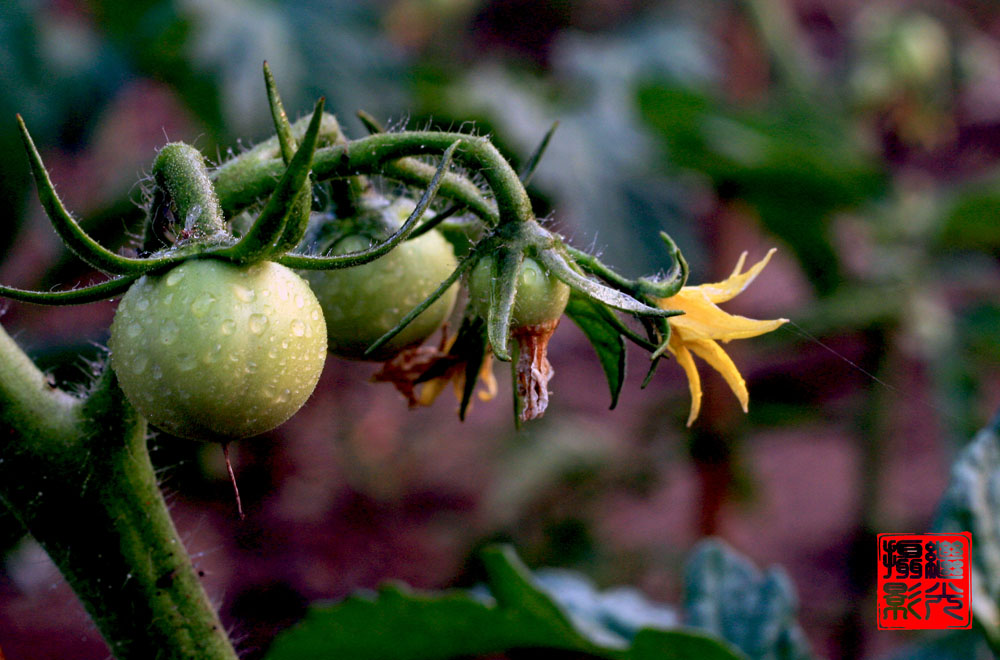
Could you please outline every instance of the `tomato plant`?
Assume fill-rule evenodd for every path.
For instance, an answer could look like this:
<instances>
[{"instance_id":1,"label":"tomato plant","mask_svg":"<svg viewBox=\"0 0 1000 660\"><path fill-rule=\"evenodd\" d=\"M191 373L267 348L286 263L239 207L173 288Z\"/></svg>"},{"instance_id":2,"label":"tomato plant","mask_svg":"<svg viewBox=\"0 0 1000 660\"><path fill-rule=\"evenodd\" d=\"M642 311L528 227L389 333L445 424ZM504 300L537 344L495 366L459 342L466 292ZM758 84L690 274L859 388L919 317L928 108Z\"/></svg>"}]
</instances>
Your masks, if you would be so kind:
<instances>
[{"instance_id":1,"label":"tomato plant","mask_svg":"<svg viewBox=\"0 0 1000 660\"><path fill-rule=\"evenodd\" d=\"M192 439L225 441L260 434L285 421L301 407L312 392L321 374L325 356L325 325L319 304L307 284L291 270L270 261L244 267L208 259L185 262L162 275L147 275L135 282L120 302L111 327L111 363L130 402L154 425L175 435Z\"/></svg>"}]
</instances>

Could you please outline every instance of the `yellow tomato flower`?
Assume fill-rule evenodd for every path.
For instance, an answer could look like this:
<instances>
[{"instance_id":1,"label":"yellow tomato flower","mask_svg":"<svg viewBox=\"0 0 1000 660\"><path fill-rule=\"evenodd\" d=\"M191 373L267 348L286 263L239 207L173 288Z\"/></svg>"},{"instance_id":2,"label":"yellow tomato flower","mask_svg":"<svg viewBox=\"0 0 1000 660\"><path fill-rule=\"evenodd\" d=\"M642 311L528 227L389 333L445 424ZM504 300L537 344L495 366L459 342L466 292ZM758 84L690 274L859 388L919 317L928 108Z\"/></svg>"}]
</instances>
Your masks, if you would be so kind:
<instances>
[{"instance_id":1,"label":"yellow tomato flower","mask_svg":"<svg viewBox=\"0 0 1000 660\"><path fill-rule=\"evenodd\" d=\"M749 397L745 382L734 363L717 342L753 337L772 331L785 323L788 319L756 320L729 314L718 307L717 303L726 302L745 290L766 265L775 251L771 249L763 259L748 270L741 273L747 254L742 254L732 274L722 282L683 287L676 295L656 301L664 309L682 310L684 314L668 318L671 332L667 348L676 358L678 363L684 370L688 379L691 397L691 405L687 426L691 426L700 412L702 393L700 378L692 354L697 355L721 374L740 402L745 413L748 409Z\"/></svg>"}]
</instances>

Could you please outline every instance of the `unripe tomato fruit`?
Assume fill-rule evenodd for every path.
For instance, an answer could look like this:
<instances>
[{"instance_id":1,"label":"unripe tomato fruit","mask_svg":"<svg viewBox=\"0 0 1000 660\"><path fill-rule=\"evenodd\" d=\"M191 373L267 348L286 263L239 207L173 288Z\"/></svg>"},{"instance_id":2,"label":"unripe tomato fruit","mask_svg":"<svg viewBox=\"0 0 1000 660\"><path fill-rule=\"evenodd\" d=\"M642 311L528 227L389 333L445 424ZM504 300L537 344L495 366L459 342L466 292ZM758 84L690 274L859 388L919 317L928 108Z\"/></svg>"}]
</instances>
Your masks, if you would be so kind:
<instances>
[{"instance_id":1,"label":"unripe tomato fruit","mask_svg":"<svg viewBox=\"0 0 1000 660\"><path fill-rule=\"evenodd\" d=\"M518 287L511 319L511 327L516 328L535 326L554 321L560 318L564 311L568 301L570 290L568 286L549 272L533 258L525 257L519 278ZM488 315L494 258L488 255L480 259L471 272L468 282L470 302L477 314L484 318Z\"/></svg>"},{"instance_id":2,"label":"unripe tomato fruit","mask_svg":"<svg viewBox=\"0 0 1000 660\"><path fill-rule=\"evenodd\" d=\"M302 406L314 389L324 365L326 350L326 330L321 308L306 282L291 270L270 261L241 267L217 259L189 260L163 274L142 276L126 293L119 304L110 330L111 363L126 396L136 409L154 425L177 436L200 440L226 442L263 433L284 422Z\"/></svg>"},{"instance_id":3,"label":"unripe tomato fruit","mask_svg":"<svg viewBox=\"0 0 1000 660\"><path fill-rule=\"evenodd\" d=\"M393 357L403 349L423 342L441 327L451 313L458 293L458 285L450 287L442 296L390 341L373 354L364 356L368 347L397 324L407 313L430 295L458 266L451 244L437 231L430 231L415 239L405 241L387 254L368 264L343 269L303 272L319 301L326 319L329 352L341 358L383 361ZM324 254L336 255L363 250L385 237L355 233L339 239ZM414 204L409 200L401 199L379 211L387 230L397 229L413 210Z\"/></svg>"}]
</instances>

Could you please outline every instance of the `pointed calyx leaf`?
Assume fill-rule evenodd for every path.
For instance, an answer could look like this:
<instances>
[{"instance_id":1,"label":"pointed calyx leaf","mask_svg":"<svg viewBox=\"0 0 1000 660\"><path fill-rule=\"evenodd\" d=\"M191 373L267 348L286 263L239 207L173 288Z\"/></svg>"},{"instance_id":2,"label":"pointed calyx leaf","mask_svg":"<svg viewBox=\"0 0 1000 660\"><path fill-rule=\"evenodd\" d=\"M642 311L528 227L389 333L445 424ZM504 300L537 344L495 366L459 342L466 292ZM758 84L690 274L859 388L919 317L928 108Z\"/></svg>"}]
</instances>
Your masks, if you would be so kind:
<instances>
[{"instance_id":1,"label":"pointed calyx leaf","mask_svg":"<svg viewBox=\"0 0 1000 660\"><path fill-rule=\"evenodd\" d=\"M293 157L297 146L290 122L284 109L274 78L266 60L263 64L263 70L270 109L283 161L288 165Z\"/></svg>"},{"instance_id":2,"label":"pointed calyx leaf","mask_svg":"<svg viewBox=\"0 0 1000 660\"><path fill-rule=\"evenodd\" d=\"M677 294L687 282L689 272L689 268L686 260L676 244L667 233L660 231L660 237L664 242L672 262L670 271L661 277L657 278L639 278L637 288L640 293L656 298L668 298Z\"/></svg>"},{"instance_id":3,"label":"pointed calyx leaf","mask_svg":"<svg viewBox=\"0 0 1000 660\"><path fill-rule=\"evenodd\" d=\"M435 198L460 143L455 141L444 153L433 178L412 212L404 223L386 240L368 249L334 256L318 256L294 254L287 254L277 260L283 265L293 268L315 270L325 270L355 266L371 262L389 252L409 237L428 208Z\"/></svg>"},{"instance_id":4,"label":"pointed calyx leaf","mask_svg":"<svg viewBox=\"0 0 1000 660\"><path fill-rule=\"evenodd\" d=\"M62 291L52 291L40 292L21 289L0 285L0 296L24 302L42 305L57 306L83 304L107 299L125 293L138 276L124 276L107 280L98 284L80 288Z\"/></svg>"},{"instance_id":5,"label":"pointed calyx leaf","mask_svg":"<svg viewBox=\"0 0 1000 660\"><path fill-rule=\"evenodd\" d=\"M18 125L37 188L39 199L55 230L68 248L89 265L106 273L123 275L128 274L139 274L149 269L148 261L142 259L128 258L104 248L86 233L64 207L56 192L38 151L21 116L17 115Z\"/></svg>"},{"instance_id":6,"label":"pointed calyx leaf","mask_svg":"<svg viewBox=\"0 0 1000 660\"><path fill-rule=\"evenodd\" d=\"M369 113L363 110L357 110L356 115L370 135L371 134L385 133L385 129L375 117Z\"/></svg>"},{"instance_id":7,"label":"pointed calyx leaf","mask_svg":"<svg viewBox=\"0 0 1000 660\"><path fill-rule=\"evenodd\" d=\"M519 176L523 184L526 185L530 182L560 122L555 121L543 137L539 144L526 162Z\"/></svg>"},{"instance_id":8,"label":"pointed calyx leaf","mask_svg":"<svg viewBox=\"0 0 1000 660\"><path fill-rule=\"evenodd\" d=\"M546 267L557 277L574 290L597 301L614 308L640 316L665 317L677 315L681 312L653 307L638 300L630 295L589 278L578 272L557 249L547 249L539 251L539 257Z\"/></svg>"},{"instance_id":9,"label":"pointed calyx leaf","mask_svg":"<svg viewBox=\"0 0 1000 660\"><path fill-rule=\"evenodd\" d=\"M524 255L523 251L511 249L502 249L491 263L494 270L491 274L490 293L487 324L489 341L497 358L503 361L511 361L509 350L510 326Z\"/></svg>"},{"instance_id":10,"label":"pointed calyx leaf","mask_svg":"<svg viewBox=\"0 0 1000 660\"><path fill-rule=\"evenodd\" d=\"M276 244L282 236L290 217L296 209L295 201L303 185L307 181L313 155L316 149L318 134L322 118L324 99L320 98L317 102L308 128L302 142L261 212L249 231L236 244L212 252L213 255L241 263L250 263L274 256Z\"/></svg>"},{"instance_id":11,"label":"pointed calyx leaf","mask_svg":"<svg viewBox=\"0 0 1000 660\"><path fill-rule=\"evenodd\" d=\"M301 241L307 231L312 204L312 183L307 175L305 182L295 200L284 230L274 249L274 254L283 254L296 247ZM269 104L283 161L287 167L293 158L297 145L292 126L286 113L269 66L265 60L263 69Z\"/></svg>"}]
</instances>

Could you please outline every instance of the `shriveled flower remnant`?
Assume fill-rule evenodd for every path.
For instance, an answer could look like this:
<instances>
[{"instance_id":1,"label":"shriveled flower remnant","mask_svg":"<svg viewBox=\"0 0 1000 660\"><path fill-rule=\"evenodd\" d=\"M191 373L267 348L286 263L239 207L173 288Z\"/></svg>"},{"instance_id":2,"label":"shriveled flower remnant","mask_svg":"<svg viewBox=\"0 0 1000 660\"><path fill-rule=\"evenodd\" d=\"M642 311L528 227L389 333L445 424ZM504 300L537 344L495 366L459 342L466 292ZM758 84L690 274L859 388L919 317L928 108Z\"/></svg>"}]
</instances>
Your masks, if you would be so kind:
<instances>
[{"instance_id":1,"label":"shriveled flower remnant","mask_svg":"<svg viewBox=\"0 0 1000 660\"><path fill-rule=\"evenodd\" d=\"M691 405L687 425L691 426L699 415L702 396L701 381L692 354L697 355L721 374L740 402L744 412L748 411L749 397L745 382L733 361L719 345L718 340L727 343L731 340L754 337L772 331L786 323L788 319L756 320L730 314L719 308L716 304L727 302L746 289L766 265L775 251L771 249L763 259L746 271L741 273L747 254L742 254L732 274L721 282L683 287L676 295L658 300L659 306L665 309L683 310L685 314L669 318L671 332L667 348L674 356L687 375L691 397Z\"/></svg>"}]
</instances>

